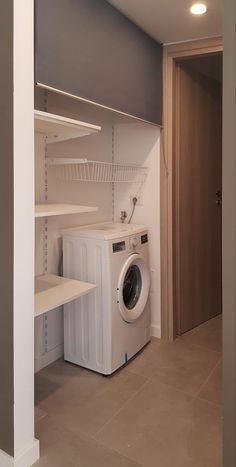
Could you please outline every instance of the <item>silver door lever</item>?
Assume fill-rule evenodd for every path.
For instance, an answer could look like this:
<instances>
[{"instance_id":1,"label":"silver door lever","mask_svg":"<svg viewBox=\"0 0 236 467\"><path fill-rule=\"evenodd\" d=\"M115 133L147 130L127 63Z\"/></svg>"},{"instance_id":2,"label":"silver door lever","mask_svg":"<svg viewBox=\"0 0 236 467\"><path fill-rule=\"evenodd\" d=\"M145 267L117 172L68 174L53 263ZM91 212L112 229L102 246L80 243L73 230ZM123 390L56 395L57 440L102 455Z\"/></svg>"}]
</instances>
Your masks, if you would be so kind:
<instances>
[{"instance_id":1,"label":"silver door lever","mask_svg":"<svg viewBox=\"0 0 236 467\"><path fill-rule=\"evenodd\" d=\"M221 191L217 191L216 194L216 201L215 201L218 206L221 206L222 204L222 193Z\"/></svg>"}]
</instances>

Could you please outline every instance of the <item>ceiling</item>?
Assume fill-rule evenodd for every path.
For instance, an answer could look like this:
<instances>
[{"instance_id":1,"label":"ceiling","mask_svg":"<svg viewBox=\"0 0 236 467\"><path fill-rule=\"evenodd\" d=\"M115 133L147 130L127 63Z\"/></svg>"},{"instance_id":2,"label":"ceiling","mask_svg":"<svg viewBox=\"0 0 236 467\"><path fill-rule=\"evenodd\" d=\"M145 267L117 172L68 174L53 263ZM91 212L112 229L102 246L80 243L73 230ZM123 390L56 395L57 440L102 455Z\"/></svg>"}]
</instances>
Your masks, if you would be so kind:
<instances>
[{"instance_id":1,"label":"ceiling","mask_svg":"<svg viewBox=\"0 0 236 467\"><path fill-rule=\"evenodd\" d=\"M208 8L207 14L200 16L195 16L189 13L190 7L196 1L192 0L108 0L110 3L139 26L156 40L162 43L169 43L221 35L222 31L223 0L204 0Z\"/></svg>"}]
</instances>

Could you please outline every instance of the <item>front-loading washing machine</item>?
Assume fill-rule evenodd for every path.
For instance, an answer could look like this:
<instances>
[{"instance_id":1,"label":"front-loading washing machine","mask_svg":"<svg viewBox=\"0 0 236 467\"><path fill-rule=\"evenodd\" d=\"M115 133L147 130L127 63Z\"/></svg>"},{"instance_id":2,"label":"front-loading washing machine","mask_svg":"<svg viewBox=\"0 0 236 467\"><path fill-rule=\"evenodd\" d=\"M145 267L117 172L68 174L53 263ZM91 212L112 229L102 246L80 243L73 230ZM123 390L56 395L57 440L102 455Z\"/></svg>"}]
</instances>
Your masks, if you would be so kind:
<instances>
[{"instance_id":1,"label":"front-loading washing machine","mask_svg":"<svg viewBox=\"0 0 236 467\"><path fill-rule=\"evenodd\" d=\"M63 232L63 272L66 277L89 282L96 284L96 289L84 296L64 306L64 356L65 360L107 375L112 373L124 364L150 341L150 307L149 302L150 276L148 256L148 232L145 226L141 226L130 224L104 223L70 229Z\"/></svg>"}]
</instances>

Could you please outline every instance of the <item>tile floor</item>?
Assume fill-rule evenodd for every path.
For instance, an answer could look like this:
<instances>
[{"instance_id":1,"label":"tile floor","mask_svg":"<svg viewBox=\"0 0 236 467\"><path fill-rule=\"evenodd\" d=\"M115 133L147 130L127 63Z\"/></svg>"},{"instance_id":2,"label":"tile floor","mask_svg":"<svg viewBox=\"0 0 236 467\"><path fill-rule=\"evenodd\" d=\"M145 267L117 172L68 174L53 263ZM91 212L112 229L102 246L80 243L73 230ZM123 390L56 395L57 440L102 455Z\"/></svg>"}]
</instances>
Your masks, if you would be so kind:
<instances>
[{"instance_id":1,"label":"tile floor","mask_svg":"<svg viewBox=\"0 0 236 467\"><path fill-rule=\"evenodd\" d=\"M41 457L34 467L222 467L222 449L221 376L221 317L217 317L212 320L179 338L173 343L166 343L155 339L134 359L124 368L111 377L102 376L59 360L43 370L36 375L36 434L41 446Z\"/></svg>"}]
</instances>

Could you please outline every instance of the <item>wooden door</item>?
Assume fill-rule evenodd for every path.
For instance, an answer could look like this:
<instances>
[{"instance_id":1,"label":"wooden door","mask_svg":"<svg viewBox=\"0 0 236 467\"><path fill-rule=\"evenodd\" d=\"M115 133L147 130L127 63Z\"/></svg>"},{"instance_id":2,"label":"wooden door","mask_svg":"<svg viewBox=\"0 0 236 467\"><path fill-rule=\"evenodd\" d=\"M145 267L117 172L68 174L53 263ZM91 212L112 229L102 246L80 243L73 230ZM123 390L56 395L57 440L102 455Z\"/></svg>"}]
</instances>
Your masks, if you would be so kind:
<instances>
[{"instance_id":1,"label":"wooden door","mask_svg":"<svg viewBox=\"0 0 236 467\"><path fill-rule=\"evenodd\" d=\"M174 217L174 235L175 243L173 251L174 257L174 287L175 321L176 333L181 334L191 329L221 313L222 307L222 279L221 275L222 267L221 241L222 215L220 200L222 188L222 84L191 68L186 62L176 64L175 89L174 168L174 186L173 195Z\"/></svg>"}]
</instances>

